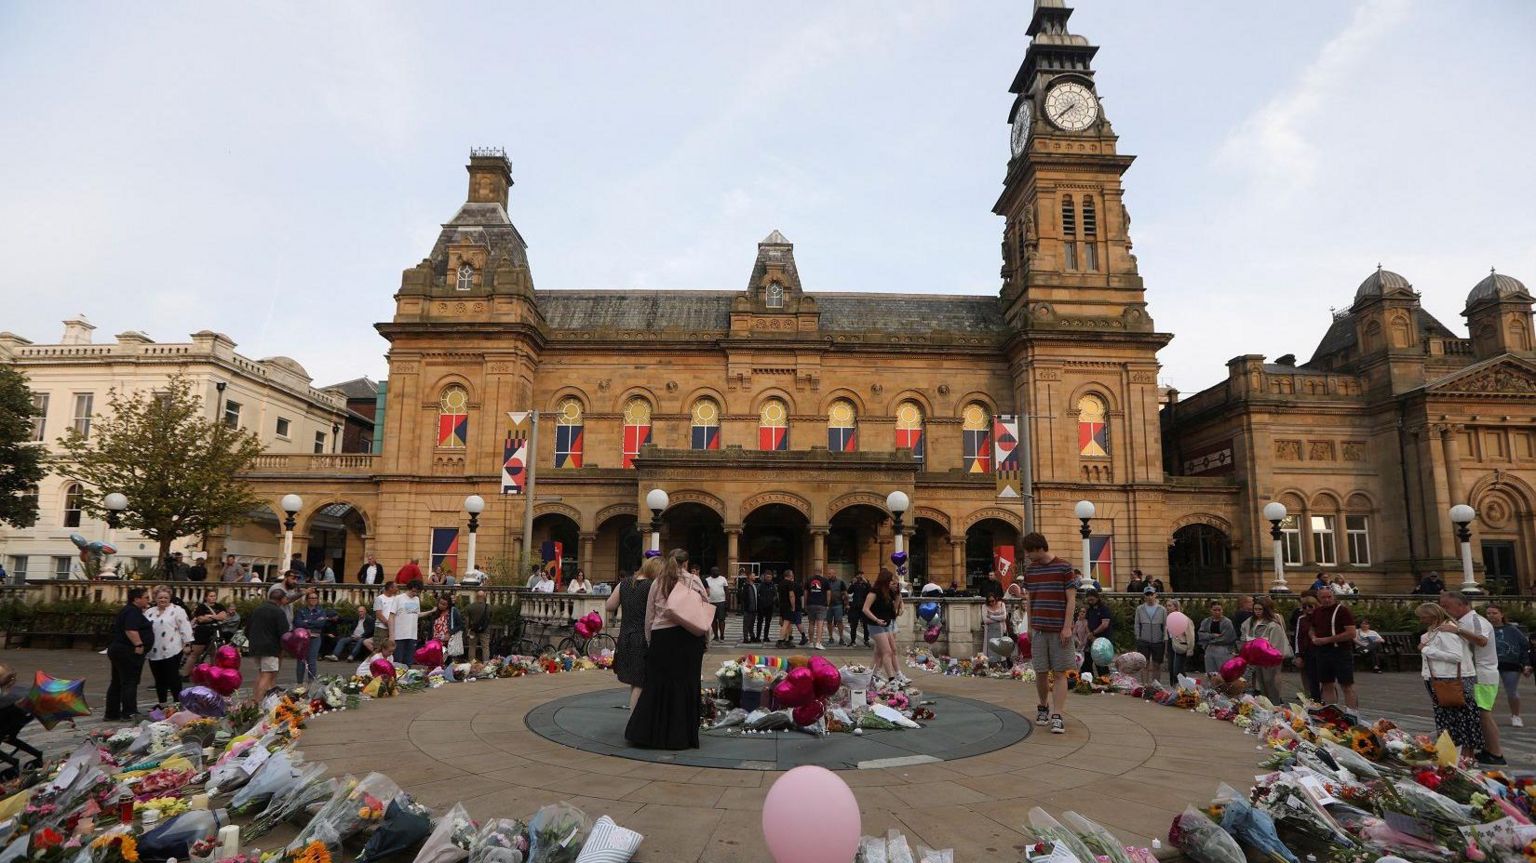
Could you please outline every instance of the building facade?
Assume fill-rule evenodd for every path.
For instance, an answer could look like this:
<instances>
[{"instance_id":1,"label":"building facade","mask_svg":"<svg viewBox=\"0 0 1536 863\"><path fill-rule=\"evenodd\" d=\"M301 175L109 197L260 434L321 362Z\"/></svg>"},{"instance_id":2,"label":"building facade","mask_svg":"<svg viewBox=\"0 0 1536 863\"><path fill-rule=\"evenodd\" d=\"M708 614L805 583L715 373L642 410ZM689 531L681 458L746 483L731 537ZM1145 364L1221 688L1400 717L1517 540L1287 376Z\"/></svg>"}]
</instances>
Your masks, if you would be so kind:
<instances>
[{"instance_id":1,"label":"building facade","mask_svg":"<svg viewBox=\"0 0 1536 863\"><path fill-rule=\"evenodd\" d=\"M236 344L223 334L207 331L195 332L186 343L157 343L139 331L119 332L110 344L93 340L94 326L80 315L65 322L60 342L42 345L8 332L0 333L0 360L25 374L41 414L33 420L33 439L52 453L58 453L57 442L71 427L88 436L92 425L107 410L110 391L126 394L161 388L174 374L185 376L206 407L209 418L252 430L272 454L331 454L335 435L347 415L345 398L337 392L316 389L300 364L283 356L254 361L235 352ZM0 551L14 580L51 578L65 574L78 553L69 536L75 532L89 539L106 539L107 525L83 513L79 504L85 490L65 476L51 472L37 487L39 513L36 525L22 530L0 524ZM225 544L256 564L274 563L279 552L270 530L258 524L225 538ZM158 543L141 537L118 536L118 565L146 572L154 563ZM172 545L177 551L200 548L196 537Z\"/></svg>"},{"instance_id":2,"label":"building facade","mask_svg":"<svg viewBox=\"0 0 1536 863\"><path fill-rule=\"evenodd\" d=\"M1536 529L1530 299L1516 281L1494 275L1468 297L1472 339L1461 339L1425 313L1406 281L1384 270L1369 279L1308 364L1239 357L1225 383L1182 401L1160 390L1158 352L1173 337L1154 326L1133 248L1123 177L1130 166L1100 101L1092 62L1098 49L1068 27L1071 13L1059 0L1037 0L1006 117L1013 133L994 213L1002 220L1000 291L984 296L846 291L800 277L791 241L773 230L742 263L745 282L720 291L581 291L536 289L523 236L510 217L511 165L500 151L472 151L467 195L421 263L403 271L392 319L376 326L388 343L389 378L381 385L374 454L320 465L304 454L268 458L254 476L274 509L283 494L298 493L297 544L339 545L314 526L344 513L349 572L363 547L393 568L412 558L459 572L468 536L467 495L487 500L475 537L480 565L510 573L513 562L554 558L604 580L637 566L653 516L644 503L653 488L671 495L658 521L667 546L683 546L704 566L876 571L894 550L897 521L884 502L894 489L911 497L901 521L915 578L965 585L1032 528L1108 586L1123 585L1133 567L1183 590L1265 589L1272 584L1270 526L1258 513L1271 500L1285 501L1293 517L1280 526L1293 588L1311 582L1315 571L1344 572L1362 588L1407 591L1418 571L1450 568L1456 549L1443 511L1462 500L1479 508L1474 557L1502 585L1527 585L1536 567ZM1073 513L1080 499L1096 505L1085 527Z\"/></svg>"}]
</instances>

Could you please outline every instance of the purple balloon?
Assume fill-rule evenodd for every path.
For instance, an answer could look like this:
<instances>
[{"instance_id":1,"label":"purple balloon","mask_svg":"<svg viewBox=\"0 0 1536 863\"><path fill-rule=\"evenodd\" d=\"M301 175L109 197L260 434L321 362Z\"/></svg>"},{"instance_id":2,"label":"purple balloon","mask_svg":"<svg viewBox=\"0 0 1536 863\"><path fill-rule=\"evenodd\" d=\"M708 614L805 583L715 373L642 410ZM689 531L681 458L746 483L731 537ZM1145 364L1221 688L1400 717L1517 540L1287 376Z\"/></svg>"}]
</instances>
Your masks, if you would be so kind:
<instances>
[{"instance_id":1,"label":"purple balloon","mask_svg":"<svg viewBox=\"0 0 1536 863\"><path fill-rule=\"evenodd\" d=\"M904 566L908 559L908 553L905 551L900 551L892 553L891 558L892 563L898 567Z\"/></svg>"},{"instance_id":2,"label":"purple balloon","mask_svg":"<svg viewBox=\"0 0 1536 863\"><path fill-rule=\"evenodd\" d=\"M653 550L647 550L644 554L644 558L652 558L661 556L661 552L658 550L651 549Z\"/></svg>"},{"instance_id":3,"label":"purple balloon","mask_svg":"<svg viewBox=\"0 0 1536 863\"><path fill-rule=\"evenodd\" d=\"M227 711L227 702L221 695L204 686L194 686L184 689L180 694L180 701L181 707L205 718L214 718L223 717Z\"/></svg>"}]
</instances>

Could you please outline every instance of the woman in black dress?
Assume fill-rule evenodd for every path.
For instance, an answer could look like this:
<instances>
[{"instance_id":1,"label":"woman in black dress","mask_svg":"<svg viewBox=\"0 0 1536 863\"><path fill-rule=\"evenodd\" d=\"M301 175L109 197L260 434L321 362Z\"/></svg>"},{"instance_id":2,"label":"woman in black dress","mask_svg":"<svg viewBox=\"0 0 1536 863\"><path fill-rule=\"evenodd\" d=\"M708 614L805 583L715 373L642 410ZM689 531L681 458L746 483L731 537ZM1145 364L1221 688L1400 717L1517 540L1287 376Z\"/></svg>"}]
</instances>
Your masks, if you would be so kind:
<instances>
[{"instance_id":1,"label":"woman in black dress","mask_svg":"<svg viewBox=\"0 0 1536 863\"><path fill-rule=\"evenodd\" d=\"M137 695L147 652L154 642L153 627L143 613L149 603L149 593L145 587L133 587L128 592L128 601L115 618L107 653L111 666L111 681L107 690L104 717L107 721L131 720L138 717Z\"/></svg>"},{"instance_id":2,"label":"woman in black dress","mask_svg":"<svg viewBox=\"0 0 1536 863\"><path fill-rule=\"evenodd\" d=\"M693 590L706 605L708 594L700 580L686 571L687 553L679 548L668 555L661 575L652 582L644 620L648 644L646 658L645 683L625 730L625 738L636 747L674 749L699 748L699 733L702 660L706 645L704 635L695 635L676 621L666 610L674 591Z\"/></svg>"},{"instance_id":3,"label":"woman in black dress","mask_svg":"<svg viewBox=\"0 0 1536 863\"><path fill-rule=\"evenodd\" d=\"M645 627L646 605L650 587L663 568L661 557L648 558L636 574L621 581L618 589L611 594L604 605L610 619L616 610L621 612L620 629L614 659L614 670L618 680L631 686L628 709L633 709L645 684L646 656L647 651Z\"/></svg>"}]
</instances>

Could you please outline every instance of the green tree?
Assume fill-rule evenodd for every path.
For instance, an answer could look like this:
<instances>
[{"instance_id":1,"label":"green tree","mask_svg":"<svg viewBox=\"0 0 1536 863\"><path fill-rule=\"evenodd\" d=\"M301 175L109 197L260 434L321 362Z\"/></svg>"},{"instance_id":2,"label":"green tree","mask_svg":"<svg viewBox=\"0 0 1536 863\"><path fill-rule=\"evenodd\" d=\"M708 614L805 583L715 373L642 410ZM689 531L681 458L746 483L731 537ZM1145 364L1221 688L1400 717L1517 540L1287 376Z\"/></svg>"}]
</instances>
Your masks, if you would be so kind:
<instances>
[{"instance_id":1,"label":"green tree","mask_svg":"<svg viewBox=\"0 0 1536 863\"><path fill-rule=\"evenodd\" d=\"M45 476L42 448L32 441L32 419L38 414L33 403L33 395L23 374L12 368L0 366L0 521L18 528L26 528L35 524L38 513L37 498L32 488Z\"/></svg>"},{"instance_id":2,"label":"green tree","mask_svg":"<svg viewBox=\"0 0 1536 863\"><path fill-rule=\"evenodd\" d=\"M130 502L120 525L159 542L159 559L165 559L172 541L243 522L262 501L243 477L264 449L255 434L207 419L201 398L193 393L189 382L180 375L172 377L163 391L143 391L127 396L113 390L109 392L109 413L93 420L88 439L73 430L59 441L65 453L62 470L88 487L81 507L92 516L106 517L102 499L111 492L122 492Z\"/></svg>"}]
</instances>

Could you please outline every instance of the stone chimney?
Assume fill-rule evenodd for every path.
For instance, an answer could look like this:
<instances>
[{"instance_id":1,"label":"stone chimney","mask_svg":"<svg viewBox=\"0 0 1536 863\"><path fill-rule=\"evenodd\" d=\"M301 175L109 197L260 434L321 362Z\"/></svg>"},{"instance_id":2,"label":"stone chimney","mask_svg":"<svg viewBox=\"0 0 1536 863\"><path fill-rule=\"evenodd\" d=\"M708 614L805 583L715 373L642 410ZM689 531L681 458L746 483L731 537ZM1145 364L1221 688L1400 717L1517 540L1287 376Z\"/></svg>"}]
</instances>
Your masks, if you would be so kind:
<instances>
[{"instance_id":1,"label":"stone chimney","mask_svg":"<svg viewBox=\"0 0 1536 863\"><path fill-rule=\"evenodd\" d=\"M503 148L472 148L468 166L469 180L467 203L498 203L506 210L509 200L509 191L513 183L511 176L511 164Z\"/></svg>"},{"instance_id":2,"label":"stone chimney","mask_svg":"<svg viewBox=\"0 0 1536 863\"><path fill-rule=\"evenodd\" d=\"M95 328L82 313L64 321L64 329L60 344L69 345L87 345L92 343L91 333Z\"/></svg>"}]
</instances>

